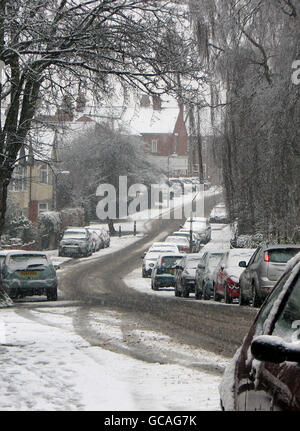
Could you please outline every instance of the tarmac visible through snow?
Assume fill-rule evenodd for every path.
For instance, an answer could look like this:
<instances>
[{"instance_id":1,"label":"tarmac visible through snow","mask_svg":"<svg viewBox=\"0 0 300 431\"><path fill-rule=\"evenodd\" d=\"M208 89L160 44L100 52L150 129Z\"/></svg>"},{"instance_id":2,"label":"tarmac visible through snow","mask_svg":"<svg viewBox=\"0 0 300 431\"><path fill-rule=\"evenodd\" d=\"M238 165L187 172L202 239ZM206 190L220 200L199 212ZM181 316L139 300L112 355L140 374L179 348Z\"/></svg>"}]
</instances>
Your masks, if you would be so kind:
<instances>
[{"instance_id":1,"label":"tarmac visible through snow","mask_svg":"<svg viewBox=\"0 0 300 431\"><path fill-rule=\"evenodd\" d=\"M160 317L155 324L155 317L139 309L144 299L138 294L140 303L136 302L135 295L139 293L147 298L170 300L175 305L174 291L151 292L149 280L141 278L140 261L135 263L135 269L129 271L123 280L129 303L116 302L107 290L109 283L102 284L97 275L103 261L108 275L114 259L124 259L131 250L140 253L146 243L142 236L131 236L111 238L111 247L93 254L90 258L78 259L74 262L57 256L57 252L50 252L53 261L64 263L58 273L63 283L56 302L47 301L42 297L28 298L0 311L0 411L25 411L130 411L178 411L204 411L220 409L218 387L225 367L229 361L229 357L213 353L188 340L183 332L175 336L164 327L160 327ZM74 297L67 295L70 285L64 284L67 276L72 285L72 273L76 269L78 284L85 273L85 265L89 265L90 271L87 278L86 295L92 299L84 302L82 296ZM224 248L229 237L228 227L214 226L213 241ZM81 285L81 295L86 287ZM158 234L166 237L166 231ZM96 297L90 285L96 289Z\"/></svg>"}]
</instances>

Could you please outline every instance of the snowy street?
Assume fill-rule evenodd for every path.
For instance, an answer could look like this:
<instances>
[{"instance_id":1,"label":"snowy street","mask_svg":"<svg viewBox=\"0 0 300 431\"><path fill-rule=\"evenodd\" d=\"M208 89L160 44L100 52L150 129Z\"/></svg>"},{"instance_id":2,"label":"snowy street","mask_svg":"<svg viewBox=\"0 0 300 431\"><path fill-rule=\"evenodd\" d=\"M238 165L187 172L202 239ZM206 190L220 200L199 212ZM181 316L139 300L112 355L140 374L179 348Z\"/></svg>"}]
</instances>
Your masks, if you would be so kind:
<instances>
[{"instance_id":1,"label":"snowy street","mask_svg":"<svg viewBox=\"0 0 300 431\"><path fill-rule=\"evenodd\" d=\"M121 311L103 308L91 307L85 311L81 301L67 299L63 290L59 290L58 301L54 303L48 302L38 297L28 298L7 309L1 309L1 342L0 351L2 365L0 371L0 410L93 410L97 411L116 410L219 410L218 386L225 366L228 362L228 358L208 352L198 347L182 343L161 332L141 327L137 323L131 322L131 328L124 327L124 318ZM95 253L89 257L76 260L76 268L132 246L141 239L142 234L135 236L113 237L109 248ZM138 268L125 277L125 282L130 288L150 293L149 280L141 279L140 262ZM86 337L79 335L84 328L77 328L82 319L83 313L88 313L91 325L90 329L102 342L89 342ZM64 264L58 272L60 280L65 272L72 271L73 264L68 265L69 258L59 258L56 251L48 253L54 263ZM131 350L143 346L144 358L126 354L126 349ZM225 246L224 237L220 238L220 231L216 231L214 237L221 247ZM164 296L174 296L172 291L155 293ZM112 341L117 350L110 349ZM153 353L157 352L157 361L153 357Z\"/></svg>"},{"instance_id":2,"label":"snowy street","mask_svg":"<svg viewBox=\"0 0 300 431\"><path fill-rule=\"evenodd\" d=\"M216 365L223 369L227 362L225 358L217 356L200 349L178 344L165 334L136 329L127 335L126 344L144 344L149 350L158 345L160 353L171 358L173 352L180 356L180 360L169 363L148 363L141 360L131 358L124 354L111 352L102 347L93 346L77 334L76 321L82 307L74 301L60 300L61 292L57 303L50 303L38 298L34 298L21 302L12 308L1 310L1 343L0 350L2 366L0 372L0 410L189 410L219 410L218 386L221 374L199 372L195 363L202 363L212 367ZM106 310L100 314L92 309L94 329L109 339L119 340L120 344L124 338L120 317L117 312ZM138 239L133 237L112 238L112 246L103 252L107 254ZM196 368L184 367L194 362ZM131 285L132 275L126 280Z\"/></svg>"}]
</instances>

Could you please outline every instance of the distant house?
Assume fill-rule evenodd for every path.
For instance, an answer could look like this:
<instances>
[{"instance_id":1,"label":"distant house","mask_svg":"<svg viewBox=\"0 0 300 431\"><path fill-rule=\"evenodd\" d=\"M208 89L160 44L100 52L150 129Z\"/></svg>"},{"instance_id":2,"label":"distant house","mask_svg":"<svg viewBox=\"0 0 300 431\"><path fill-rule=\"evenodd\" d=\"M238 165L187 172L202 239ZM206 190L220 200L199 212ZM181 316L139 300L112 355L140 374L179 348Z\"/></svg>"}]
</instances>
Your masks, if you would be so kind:
<instances>
[{"instance_id":1,"label":"distant house","mask_svg":"<svg viewBox=\"0 0 300 431\"><path fill-rule=\"evenodd\" d=\"M19 205L23 215L27 216L31 221L35 222L39 214L53 209L54 179L53 174L52 165L56 160L55 133L52 131L48 131L43 137L48 139L45 145L39 145L39 154L34 154L25 150L21 151L18 164L15 167L8 192L15 198Z\"/></svg>"},{"instance_id":2,"label":"distant house","mask_svg":"<svg viewBox=\"0 0 300 431\"><path fill-rule=\"evenodd\" d=\"M170 176L186 175L188 172L188 137L184 115L184 107L179 107L177 103L170 105L166 102L163 102L159 96L150 97L145 95L141 97L140 103L133 107L126 107L104 108L100 109L98 113L102 123L106 117L106 122L115 127L123 127L131 136L139 136L144 142L147 158Z\"/></svg>"},{"instance_id":3,"label":"distant house","mask_svg":"<svg viewBox=\"0 0 300 431\"><path fill-rule=\"evenodd\" d=\"M77 108L74 114L66 109L58 109L55 115L40 115L36 117L36 124L31 131L26 142L19 155L19 160L14 169L11 182L9 186L9 194L13 196L19 204L22 214L29 218L32 222L36 222L39 215L43 212L56 210L56 183L57 177L60 173L59 169L58 150L63 140L69 137L74 137L74 134L79 133L86 127L92 127L96 124L93 119L83 113L83 102L82 100L77 103Z\"/></svg>"}]
</instances>

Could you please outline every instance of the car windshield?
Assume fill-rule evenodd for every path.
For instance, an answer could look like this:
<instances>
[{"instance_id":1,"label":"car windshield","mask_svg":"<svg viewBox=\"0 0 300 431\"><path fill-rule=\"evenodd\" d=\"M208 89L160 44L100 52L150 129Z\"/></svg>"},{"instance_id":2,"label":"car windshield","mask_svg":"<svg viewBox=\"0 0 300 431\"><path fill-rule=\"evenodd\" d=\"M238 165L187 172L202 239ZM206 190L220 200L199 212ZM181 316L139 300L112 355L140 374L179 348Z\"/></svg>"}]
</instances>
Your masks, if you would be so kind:
<instances>
[{"instance_id":1,"label":"car windshield","mask_svg":"<svg viewBox=\"0 0 300 431\"><path fill-rule=\"evenodd\" d=\"M288 248L284 249L276 249L268 250L269 261L271 262L278 263L286 263L300 251L300 249L298 248Z\"/></svg>"},{"instance_id":2,"label":"car windshield","mask_svg":"<svg viewBox=\"0 0 300 431\"><path fill-rule=\"evenodd\" d=\"M191 259L188 260L186 264L186 268L192 269L196 269L198 265L200 260L201 260L200 257L199 258Z\"/></svg>"},{"instance_id":3,"label":"car windshield","mask_svg":"<svg viewBox=\"0 0 300 431\"><path fill-rule=\"evenodd\" d=\"M216 267L218 264L222 256L222 254L210 254L208 259L208 263L209 267Z\"/></svg>"},{"instance_id":4,"label":"car windshield","mask_svg":"<svg viewBox=\"0 0 300 431\"><path fill-rule=\"evenodd\" d=\"M11 255L9 260L9 264L13 267L20 268L24 269L25 268L37 266L41 266L48 265L48 262L46 256L41 255L37 255L31 254L33 255L23 254L20 254L16 255Z\"/></svg>"},{"instance_id":5,"label":"car windshield","mask_svg":"<svg viewBox=\"0 0 300 431\"><path fill-rule=\"evenodd\" d=\"M172 267L176 265L176 262L182 258L181 256L165 256L161 258L161 265L165 267Z\"/></svg>"},{"instance_id":6,"label":"car windshield","mask_svg":"<svg viewBox=\"0 0 300 431\"><path fill-rule=\"evenodd\" d=\"M279 336L283 338L289 342L300 342L300 334L299 330L300 322L300 278L299 274L293 283L293 287L290 295L282 310L276 323L274 330L273 335Z\"/></svg>"},{"instance_id":7,"label":"car windshield","mask_svg":"<svg viewBox=\"0 0 300 431\"><path fill-rule=\"evenodd\" d=\"M85 239L85 233L81 232L71 231L67 231L69 232L65 232L63 238L72 238L81 239Z\"/></svg>"},{"instance_id":8,"label":"car windshield","mask_svg":"<svg viewBox=\"0 0 300 431\"><path fill-rule=\"evenodd\" d=\"M240 252L236 254L229 255L226 267L232 267L239 266L239 262L242 261L246 261L247 264L248 262L252 256L255 250L252 251L244 253L246 252Z\"/></svg>"},{"instance_id":9,"label":"car windshield","mask_svg":"<svg viewBox=\"0 0 300 431\"><path fill-rule=\"evenodd\" d=\"M186 244L187 240L186 238L180 237L169 237L168 239L167 237L167 241L173 243L177 243L175 244L179 243Z\"/></svg>"}]
</instances>

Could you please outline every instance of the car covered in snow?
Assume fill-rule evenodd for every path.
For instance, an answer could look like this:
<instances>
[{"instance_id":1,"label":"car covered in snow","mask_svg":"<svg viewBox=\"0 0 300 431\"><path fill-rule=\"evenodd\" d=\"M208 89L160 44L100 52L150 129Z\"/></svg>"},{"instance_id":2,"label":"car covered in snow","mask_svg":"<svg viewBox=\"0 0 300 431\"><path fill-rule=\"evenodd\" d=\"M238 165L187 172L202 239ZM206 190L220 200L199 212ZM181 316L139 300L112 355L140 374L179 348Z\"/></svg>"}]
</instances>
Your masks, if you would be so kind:
<instances>
[{"instance_id":1,"label":"car covered in snow","mask_svg":"<svg viewBox=\"0 0 300 431\"><path fill-rule=\"evenodd\" d=\"M226 209L225 204L217 204L212 210L210 214L209 221L211 223L228 223L228 217Z\"/></svg>"},{"instance_id":2,"label":"car covered in snow","mask_svg":"<svg viewBox=\"0 0 300 431\"><path fill-rule=\"evenodd\" d=\"M217 273L213 291L213 296L215 301L219 301L224 298L225 303L231 303L233 299L239 299L239 278L243 270L239 265L240 260L247 262L250 260L252 256L256 249L248 249L242 248L240 249L231 249L225 252L218 265L216 271Z\"/></svg>"},{"instance_id":3,"label":"car covered in snow","mask_svg":"<svg viewBox=\"0 0 300 431\"><path fill-rule=\"evenodd\" d=\"M188 254L177 264L175 274L175 296L180 297L188 298L190 293L195 293L195 280L196 270L201 259L201 255L198 253L192 253Z\"/></svg>"},{"instance_id":4,"label":"car covered in snow","mask_svg":"<svg viewBox=\"0 0 300 431\"><path fill-rule=\"evenodd\" d=\"M255 307L259 307L284 270L288 261L300 251L300 245L292 244L291 245L279 244L269 245L265 244L258 247L249 262L242 261L238 264L245 270L241 274L239 279L240 289L239 301L240 305L245 305L249 304Z\"/></svg>"},{"instance_id":5,"label":"car covered in snow","mask_svg":"<svg viewBox=\"0 0 300 431\"><path fill-rule=\"evenodd\" d=\"M201 248L200 241L199 237L194 233L192 233L192 252L195 253L199 252ZM176 231L172 233L172 236L177 236L186 238L189 242L190 240L190 232L188 231Z\"/></svg>"},{"instance_id":6,"label":"car covered in snow","mask_svg":"<svg viewBox=\"0 0 300 431\"><path fill-rule=\"evenodd\" d=\"M99 230L98 232L95 230L89 228L88 230L89 230L91 236L92 246L92 251L94 252L98 251L102 248L104 248L104 242L102 238L99 234Z\"/></svg>"},{"instance_id":7,"label":"car covered in snow","mask_svg":"<svg viewBox=\"0 0 300 431\"><path fill-rule=\"evenodd\" d=\"M179 252L184 253L188 253L190 250L190 243L188 239L184 237L179 236L175 236L171 235L166 238L166 243L177 245Z\"/></svg>"},{"instance_id":8,"label":"car covered in snow","mask_svg":"<svg viewBox=\"0 0 300 431\"><path fill-rule=\"evenodd\" d=\"M144 278L151 277L151 274L156 262L157 262L158 257L163 253L178 253L178 249L175 247L169 246L171 247L163 248L156 248L149 250L146 254L142 256L143 261L142 264L142 277Z\"/></svg>"},{"instance_id":9,"label":"car covered in snow","mask_svg":"<svg viewBox=\"0 0 300 431\"><path fill-rule=\"evenodd\" d=\"M177 253L162 253L158 258L152 271L151 278L151 287L153 290L157 290L161 287L174 287L175 283L174 276L176 266L181 259L185 256L185 254Z\"/></svg>"},{"instance_id":10,"label":"car covered in snow","mask_svg":"<svg viewBox=\"0 0 300 431\"><path fill-rule=\"evenodd\" d=\"M270 292L256 316L244 341L225 370L219 389L222 409L228 411L232 410L239 411L300 411L300 318L300 252L290 260L280 278Z\"/></svg>"},{"instance_id":11,"label":"car covered in snow","mask_svg":"<svg viewBox=\"0 0 300 431\"><path fill-rule=\"evenodd\" d=\"M200 242L205 244L209 242L211 239L211 226L208 219L204 217L193 217L187 219L182 227L183 229L187 230L191 230L199 235L200 239Z\"/></svg>"},{"instance_id":12,"label":"car covered in snow","mask_svg":"<svg viewBox=\"0 0 300 431\"><path fill-rule=\"evenodd\" d=\"M170 250L170 249L175 252L179 252L177 245L173 243L161 242L155 242L149 247L149 251L152 250L158 249L161 250Z\"/></svg>"},{"instance_id":13,"label":"car covered in snow","mask_svg":"<svg viewBox=\"0 0 300 431\"><path fill-rule=\"evenodd\" d=\"M60 241L58 255L61 256L77 256L75 257L84 256L90 256L93 251L93 246L92 241L91 234L87 228L73 227L69 227L71 228L66 229L63 236L62 240Z\"/></svg>"},{"instance_id":14,"label":"car covered in snow","mask_svg":"<svg viewBox=\"0 0 300 431\"><path fill-rule=\"evenodd\" d=\"M11 250L6 255L1 265L1 269L2 285L5 292L13 299L18 298L22 298L26 296L41 295L46 295L48 300L57 300L57 289L58 283L56 271L50 259L44 253L19 250Z\"/></svg>"}]
</instances>

